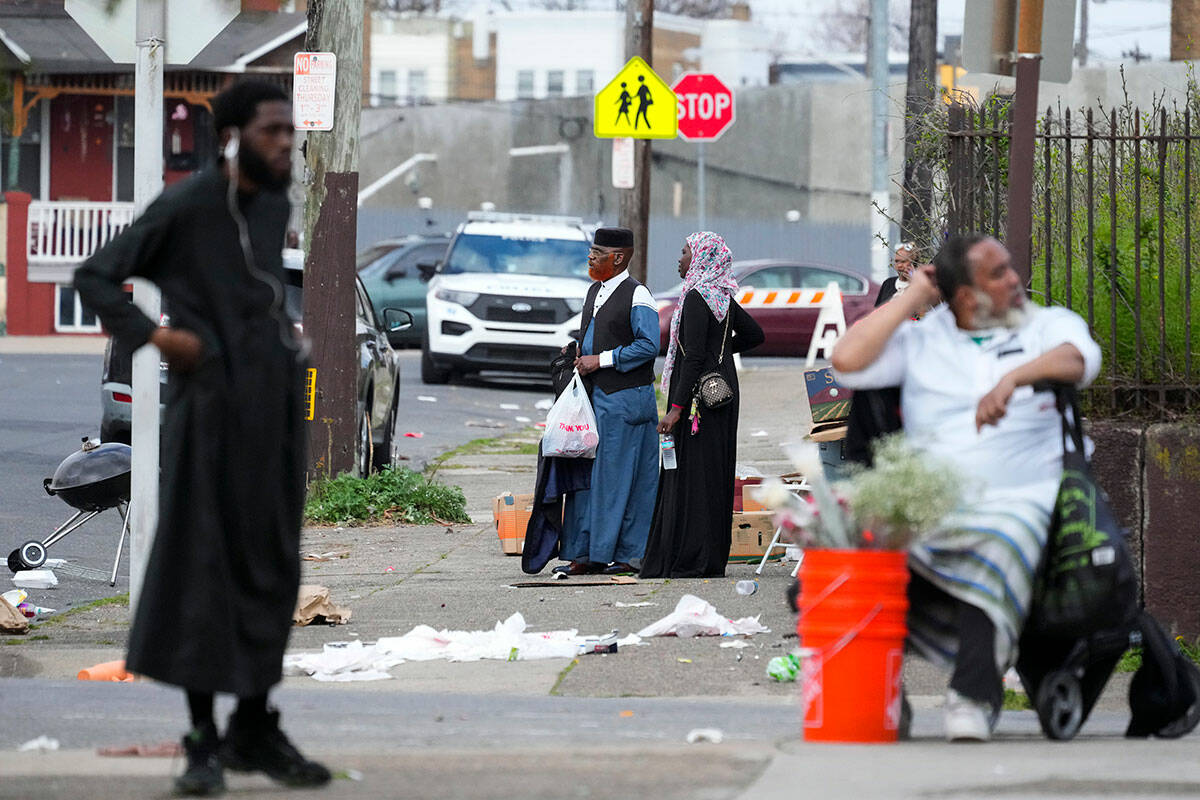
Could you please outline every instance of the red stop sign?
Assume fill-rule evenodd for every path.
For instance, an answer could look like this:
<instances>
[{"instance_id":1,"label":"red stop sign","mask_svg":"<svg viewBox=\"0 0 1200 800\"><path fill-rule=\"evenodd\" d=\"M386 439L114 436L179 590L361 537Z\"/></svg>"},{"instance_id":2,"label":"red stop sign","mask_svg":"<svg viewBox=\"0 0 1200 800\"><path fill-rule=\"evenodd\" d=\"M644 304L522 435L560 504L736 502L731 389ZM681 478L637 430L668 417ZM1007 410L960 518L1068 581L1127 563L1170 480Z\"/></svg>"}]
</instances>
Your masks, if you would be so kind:
<instances>
[{"instance_id":1,"label":"red stop sign","mask_svg":"<svg viewBox=\"0 0 1200 800\"><path fill-rule=\"evenodd\" d=\"M734 94L713 74L688 73L680 77L673 87L678 102L678 134L682 139L706 141L717 139L731 126L735 118Z\"/></svg>"}]
</instances>

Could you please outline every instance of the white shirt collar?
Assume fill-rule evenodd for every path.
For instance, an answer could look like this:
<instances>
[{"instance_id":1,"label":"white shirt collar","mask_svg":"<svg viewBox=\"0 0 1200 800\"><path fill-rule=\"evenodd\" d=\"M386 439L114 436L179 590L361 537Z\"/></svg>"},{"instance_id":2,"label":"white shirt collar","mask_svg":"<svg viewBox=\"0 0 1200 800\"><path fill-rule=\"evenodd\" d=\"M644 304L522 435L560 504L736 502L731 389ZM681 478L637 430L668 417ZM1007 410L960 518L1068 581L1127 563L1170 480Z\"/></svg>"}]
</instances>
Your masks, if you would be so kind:
<instances>
[{"instance_id":1,"label":"white shirt collar","mask_svg":"<svg viewBox=\"0 0 1200 800\"><path fill-rule=\"evenodd\" d=\"M601 283L602 290L606 291L610 291L615 288L629 276L628 270L625 270L618 274Z\"/></svg>"}]
</instances>

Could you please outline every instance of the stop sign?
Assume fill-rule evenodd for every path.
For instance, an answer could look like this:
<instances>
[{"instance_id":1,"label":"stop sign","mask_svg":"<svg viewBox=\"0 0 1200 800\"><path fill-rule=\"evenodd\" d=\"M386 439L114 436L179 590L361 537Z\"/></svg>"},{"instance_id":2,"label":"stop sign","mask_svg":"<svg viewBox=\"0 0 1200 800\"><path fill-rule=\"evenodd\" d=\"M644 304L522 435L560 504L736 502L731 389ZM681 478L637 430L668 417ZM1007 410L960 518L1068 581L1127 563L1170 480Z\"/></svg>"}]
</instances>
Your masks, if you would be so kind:
<instances>
[{"instance_id":1,"label":"stop sign","mask_svg":"<svg viewBox=\"0 0 1200 800\"><path fill-rule=\"evenodd\" d=\"M735 122L734 94L713 74L688 73L681 76L672 88L676 95L678 107L678 133L680 137L689 140L710 141L718 138Z\"/></svg>"}]
</instances>

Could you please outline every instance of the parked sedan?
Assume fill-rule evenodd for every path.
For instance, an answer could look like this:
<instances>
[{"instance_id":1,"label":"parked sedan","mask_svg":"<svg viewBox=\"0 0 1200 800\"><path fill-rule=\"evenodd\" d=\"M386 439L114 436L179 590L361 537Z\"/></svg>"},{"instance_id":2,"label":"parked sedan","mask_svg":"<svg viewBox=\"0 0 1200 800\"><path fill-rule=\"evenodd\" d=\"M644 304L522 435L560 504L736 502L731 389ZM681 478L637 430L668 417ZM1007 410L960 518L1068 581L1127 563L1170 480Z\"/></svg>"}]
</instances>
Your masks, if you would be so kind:
<instances>
[{"instance_id":1,"label":"parked sedan","mask_svg":"<svg viewBox=\"0 0 1200 800\"><path fill-rule=\"evenodd\" d=\"M358 254L356 264L359 276L371 299L377 315L381 317L387 307L406 309L412 314L414 322L410 329L389 332L389 340L393 347L419 347L426 327L426 309L427 279L423 278L419 267L424 263L431 268L443 259L450 241L449 234L432 236L412 236L381 241Z\"/></svg>"},{"instance_id":2,"label":"parked sedan","mask_svg":"<svg viewBox=\"0 0 1200 800\"><path fill-rule=\"evenodd\" d=\"M872 310L880 286L861 274L845 268L778 260L735 261L732 270L742 289L786 290L795 289L824 289L832 282L838 285L842 293L843 309L848 326ZM753 351L754 355L806 356L820 309L800 307L753 307L746 309L764 331L765 342ZM666 351L669 340L671 318L679 299L682 283L655 296L658 301L662 352Z\"/></svg>"}]
</instances>

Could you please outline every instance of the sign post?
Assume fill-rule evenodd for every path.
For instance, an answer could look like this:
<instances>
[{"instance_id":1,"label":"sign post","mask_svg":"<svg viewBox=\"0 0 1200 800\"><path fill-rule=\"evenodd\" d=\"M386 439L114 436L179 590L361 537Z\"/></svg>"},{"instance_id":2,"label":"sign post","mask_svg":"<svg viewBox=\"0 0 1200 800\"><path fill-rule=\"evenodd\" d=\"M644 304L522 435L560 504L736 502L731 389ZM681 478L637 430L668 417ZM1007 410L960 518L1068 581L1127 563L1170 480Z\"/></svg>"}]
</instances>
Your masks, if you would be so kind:
<instances>
[{"instance_id":1,"label":"sign post","mask_svg":"<svg viewBox=\"0 0 1200 800\"><path fill-rule=\"evenodd\" d=\"M735 105L733 93L713 74L688 73L680 77L673 88L677 101L678 130L680 138L697 142L697 206L698 230L706 230L706 211L707 207L706 182L705 143L719 138L735 122Z\"/></svg>"}]
</instances>

